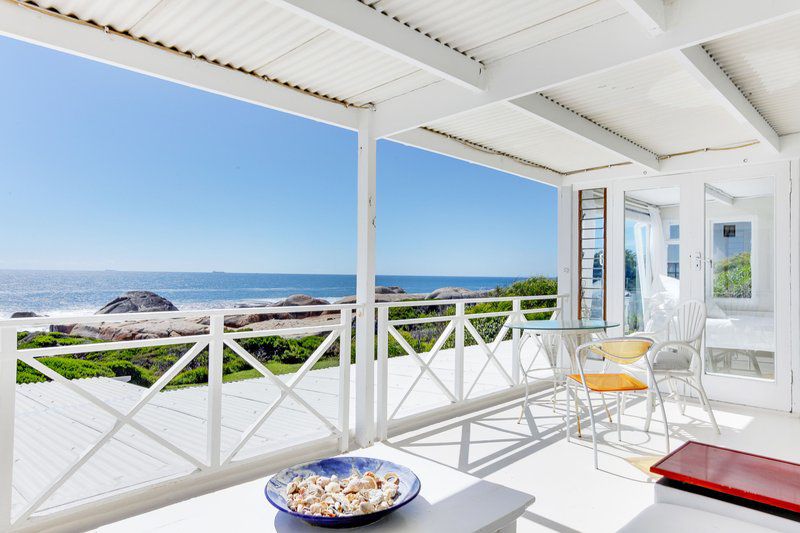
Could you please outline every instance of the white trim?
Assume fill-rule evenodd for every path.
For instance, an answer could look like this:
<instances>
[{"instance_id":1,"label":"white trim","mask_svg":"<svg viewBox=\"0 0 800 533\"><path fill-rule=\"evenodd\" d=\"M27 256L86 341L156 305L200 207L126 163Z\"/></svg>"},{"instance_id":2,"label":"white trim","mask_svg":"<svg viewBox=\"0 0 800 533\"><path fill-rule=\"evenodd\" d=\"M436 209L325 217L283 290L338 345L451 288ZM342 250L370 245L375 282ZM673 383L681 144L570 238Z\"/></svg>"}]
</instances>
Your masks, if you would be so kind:
<instances>
[{"instance_id":1,"label":"white trim","mask_svg":"<svg viewBox=\"0 0 800 533\"><path fill-rule=\"evenodd\" d=\"M273 4L312 21L320 25L413 65L468 90L477 91L483 90L486 84L483 67L480 63L389 17L361 2L350 0L266 0Z\"/></svg>"},{"instance_id":2,"label":"white trim","mask_svg":"<svg viewBox=\"0 0 800 533\"><path fill-rule=\"evenodd\" d=\"M754 259L760 253L760 246L756 238L757 232L757 218L751 214L735 215L731 215L709 218L706 213L705 220L705 242L706 244L704 254L705 258L712 261L713 247L713 225L718 224L733 223L737 224L741 222L749 223L751 227L750 248L751 260L750 258L751 274L751 296L747 298L716 297L708 291L713 291L714 272L712 263L710 268L705 268L706 300L710 297L715 301L722 303L743 302L752 302L757 291L758 270L757 263ZM775 238L773 229L773 239Z\"/></svg>"}]
</instances>

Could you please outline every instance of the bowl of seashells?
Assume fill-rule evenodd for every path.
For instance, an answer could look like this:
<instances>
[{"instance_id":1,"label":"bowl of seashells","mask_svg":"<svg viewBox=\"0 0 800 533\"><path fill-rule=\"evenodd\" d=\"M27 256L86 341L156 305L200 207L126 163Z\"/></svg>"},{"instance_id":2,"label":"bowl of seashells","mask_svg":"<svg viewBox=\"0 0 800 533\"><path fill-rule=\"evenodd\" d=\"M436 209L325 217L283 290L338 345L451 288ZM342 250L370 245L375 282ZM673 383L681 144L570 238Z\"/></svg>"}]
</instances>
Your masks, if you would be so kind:
<instances>
[{"instance_id":1,"label":"bowl of seashells","mask_svg":"<svg viewBox=\"0 0 800 533\"><path fill-rule=\"evenodd\" d=\"M417 476L407 468L385 460L365 457L336 457L291 467L275 474L268 482L265 488L265 494L270 503L278 509L316 526L335 528L351 528L375 522L408 503L418 495L421 485Z\"/></svg>"}]
</instances>

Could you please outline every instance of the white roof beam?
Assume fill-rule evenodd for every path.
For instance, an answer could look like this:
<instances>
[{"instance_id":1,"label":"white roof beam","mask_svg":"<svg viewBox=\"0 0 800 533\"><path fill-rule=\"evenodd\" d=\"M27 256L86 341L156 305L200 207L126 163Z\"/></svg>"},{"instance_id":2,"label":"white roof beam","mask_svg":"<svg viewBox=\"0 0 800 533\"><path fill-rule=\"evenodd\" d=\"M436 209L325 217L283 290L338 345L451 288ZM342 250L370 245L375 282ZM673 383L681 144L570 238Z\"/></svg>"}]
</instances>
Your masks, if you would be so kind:
<instances>
[{"instance_id":1,"label":"white roof beam","mask_svg":"<svg viewBox=\"0 0 800 533\"><path fill-rule=\"evenodd\" d=\"M632 17L652 36L660 35L666 31L666 18L663 0L616 0L628 13Z\"/></svg>"},{"instance_id":2,"label":"white roof beam","mask_svg":"<svg viewBox=\"0 0 800 533\"><path fill-rule=\"evenodd\" d=\"M537 92L605 70L704 42L745 29L800 13L800 3L795 0L773 0L769 2L754 2L750 0L675 0L664 6L670 29L654 38L644 34L636 21L628 16L616 17L531 48L487 65L487 91L478 94L461 89L445 81L436 83L382 103L378 107L376 117L376 136L385 137L483 106Z\"/></svg>"},{"instance_id":3,"label":"white roof beam","mask_svg":"<svg viewBox=\"0 0 800 533\"><path fill-rule=\"evenodd\" d=\"M482 64L432 39L356 0L266 0L273 4L362 43L407 62L470 91L481 91L486 87Z\"/></svg>"},{"instance_id":4,"label":"white roof beam","mask_svg":"<svg viewBox=\"0 0 800 533\"><path fill-rule=\"evenodd\" d=\"M778 134L752 105L719 66L699 44L675 52L675 56L700 83L715 96L718 101L734 116L751 130L755 138L768 147L776 154L780 152L780 140Z\"/></svg>"},{"instance_id":5,"label":"white roof beam","mask_svg":"<svg viewBox=\"0 0 800 533\"><path fill-rule=\"evenodd\" d=\"M655 154L608 130L539 94L532 94L510 101L511 105L546 122L552 126L574 137L600 147L653 171L659 171L659 162Z\"/></svg>"},{"instance_id":6,"label":"white roof beam","mask_svg":"<svg viewBox=\"0 0 800 533\"><path fill-rule=\"evenodd\" d=\"M349 129L357 129L358 111L335 102L324 100L282 85L264 80L256 76L171 52L93 27L39 12L20 4L2 1L0 5L0 34L28 42L195 88Z\"/></svg>"},{"instance_id":7,"label":"white roof beam","mask_svg":"<svg viewBox=\"0 0 800 533\"><path fill-rule=\"evenodd\" d=\"M470 146L441 134L423 129L414 129L394 136L391 141L447 156L464 161L504 172L528 179L554 186L560 186L563 180L563 176L550 170L525 164L503 155L490 153Z\"/></svg>"}]
</instances>

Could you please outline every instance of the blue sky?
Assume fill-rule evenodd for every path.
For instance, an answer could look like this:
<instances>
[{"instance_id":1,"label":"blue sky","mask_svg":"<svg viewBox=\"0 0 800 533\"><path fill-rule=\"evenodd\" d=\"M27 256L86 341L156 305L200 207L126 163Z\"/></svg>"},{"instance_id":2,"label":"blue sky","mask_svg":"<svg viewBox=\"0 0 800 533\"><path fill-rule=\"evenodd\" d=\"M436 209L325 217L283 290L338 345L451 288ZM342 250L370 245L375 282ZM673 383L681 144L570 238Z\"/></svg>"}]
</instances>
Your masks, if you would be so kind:
<instances>
[{"instance_id":1,"label":"blue sky","mask_svg":"<svg viewBox=\"0 0 800 533\"><path fill-rule=\"evenodd\" d=\"M2 184L0 191L0 268L31 268L42 269L328 273L355 272L356 226L356 133L1 37L0 60L6 77L0 87L3 123L0 133ZM378 146L377 269L379 274L524 276L556 273L556 189L524 179L383 140Z\"/></svg>"}]
</instances>

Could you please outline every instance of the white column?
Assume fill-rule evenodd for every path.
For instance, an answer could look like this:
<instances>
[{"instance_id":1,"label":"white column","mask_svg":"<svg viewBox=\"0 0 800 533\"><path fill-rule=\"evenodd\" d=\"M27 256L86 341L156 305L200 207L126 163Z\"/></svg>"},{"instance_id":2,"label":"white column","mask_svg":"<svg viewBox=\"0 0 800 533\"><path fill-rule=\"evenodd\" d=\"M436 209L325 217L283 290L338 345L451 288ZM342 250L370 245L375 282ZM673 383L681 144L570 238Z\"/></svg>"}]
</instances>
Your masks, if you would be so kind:
<instances>
[{"instance_id":1,"label":"white column","mask_svg":"<svg viewBox=\"0 0 800 533\"><path fill-rule=\"evenodd\" d=\"M578 295L573 293L576 286L577 274L573 275L573 259L576 255L577 251L574 246L573 220L575 216L573 205L573 187L568 185L559 187L558 191L557 238L557 264L558 294L566 294L570 296L562 311L563 318L571 318L576 316ZM575 268L577 273L579 262Z\"/></svg>"},{"instance_id":2,"label":"white column","mask_svg":"<svg viewBox=\"0 0 800 533\"><path fill-rule=\"evenodd\" d=\"M12 327L0 328L0 531L5 531L10 527L11 511L14 443L15 399L16 383L17 345L16 328Z\"/></svg>"},{"instance_id":3,"label":"white column","mask_svg":"<svg viewBox=\"0 0 800 533\"><path fill-rule=\"evenodd\" d=\"M375 428L374 351L375 337L375 246L376 224L376 142L373 126L374 111L369 109L359 111L358 134L357 249L357 304L361 307L357 313L356 336L356 442L362 446L368 446L374 441Z\"/></svg>"},{"instance_id":4,"label":"white column","mask_svg":"<svg viewBox=\"0 0 800 533\"><path fill-rule=\"evenodd\" d=\"M207 408L208 412L207 435L207 460L209 466L216 467L220 465L221 433L221 417L223 362L223 350L224 316L218 315L210 317L210 329L211 339L208 350L208 389Z\"/></svg>"}]
</instances>

